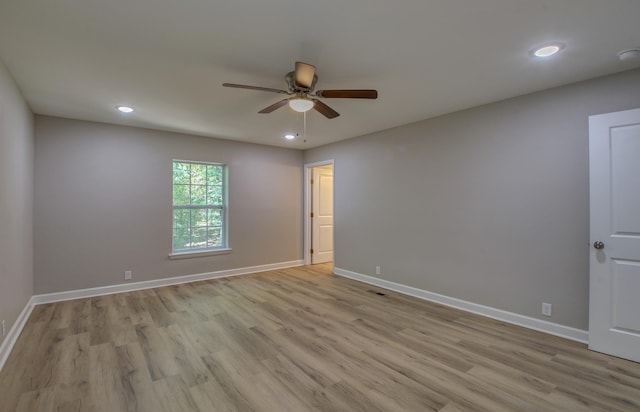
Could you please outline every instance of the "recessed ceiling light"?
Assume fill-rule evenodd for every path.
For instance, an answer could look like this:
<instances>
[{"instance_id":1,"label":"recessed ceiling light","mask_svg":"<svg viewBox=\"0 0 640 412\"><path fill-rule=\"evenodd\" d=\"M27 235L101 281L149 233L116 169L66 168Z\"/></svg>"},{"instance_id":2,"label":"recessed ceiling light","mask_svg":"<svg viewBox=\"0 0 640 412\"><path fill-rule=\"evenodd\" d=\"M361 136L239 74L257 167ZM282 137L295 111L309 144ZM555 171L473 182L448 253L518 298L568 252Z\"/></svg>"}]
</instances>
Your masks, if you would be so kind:
<instances>
[{"instance_id":1,"label":"recessed ceiling light","mask_svg":"<svg viewBox=\"0 0 640 412\"><path fill-rule=\"evenodd\" d=\"M560 43L556 43L552 44L549 44L533 49L531 53L533 56L541 58L548 57L552 56L556 54L564 48L564 45Z\"/></svg>"},{"instance_id":2,"label":"recessed ceiling light","mask_svg":"<svg viewBox=\"0 0 640 412\"><path fill-rule=\"evenodd\" d=\"M116 106L116 109L121 112L124 113L130 113L134 111L135 110L131 107L127 106Z\"/></svg>"},{"instance_id":3,"label":"recessed ceiling light","mask_svg":"<svg viewBox=\"0 0 640 412\"><path fill-rule=\"evenodd\" d=\"M635 48L637 49L631 49L622 51L617 54L619 60L624 61L639 59L640 57L640 48Z\"/></svg>"},{"instance_id":4,"label":"recessed ceiling light","mask_svg":"<svg viewBox=\"0 0 640 412\"><path fill-rule=\"evenodd\" d=\"M288 134L284 136L287 140L291 140L295 138L296 136L292 134Z\"/></svg>"}]
</instances>

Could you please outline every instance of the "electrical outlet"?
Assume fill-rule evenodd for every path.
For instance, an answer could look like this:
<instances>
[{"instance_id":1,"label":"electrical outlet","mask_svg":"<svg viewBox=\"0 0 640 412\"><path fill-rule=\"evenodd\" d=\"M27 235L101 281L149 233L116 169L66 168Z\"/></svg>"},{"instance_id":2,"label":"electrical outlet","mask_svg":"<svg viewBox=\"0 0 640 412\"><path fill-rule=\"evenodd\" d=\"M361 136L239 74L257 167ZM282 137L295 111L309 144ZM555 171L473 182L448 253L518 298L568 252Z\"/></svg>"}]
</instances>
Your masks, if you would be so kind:
<instances>
[{"instance_id":1,"label":"electrical outlet","mask_svg":"<svg viewBox=\"0 0 640 412\"><path fill-rule=\"evenodd\" d=\"M543 301L542 306L542 315L549 316L549 317L552 316L552 305L549 303L544 303Z\"/></svg>"},{"instance_id":2,"label":"electrical outlet","mask_svg":"<svg viewBox=\"0 0 640 412\"><path fill-rule=\"evenodd\" d=\"M375 270L375 274L377 275L381 275L381 268L380 266L376 266Z\"/></svg>"},{"instance_id":3,"label":"electrical outlet","mask_svg":"<svg viewBox=\"0 0 640 412\"><path fill-rule=\"evenodd\" d=\"M2 333L2 337L5 337L6 332L5 329L5 320L2 320L1 323Z\"/></svg>"},{"instance_id":4,"label":"electrical outlet","mask_svg":"<svg viewBox=\"0 0 640 412\"><path fill-rule=\"evenodd\" d=\"M132 271L130 270L128 270L124 272L124 279L127 280L131 280L132 278Z\"/></svg>"}]
</instances>

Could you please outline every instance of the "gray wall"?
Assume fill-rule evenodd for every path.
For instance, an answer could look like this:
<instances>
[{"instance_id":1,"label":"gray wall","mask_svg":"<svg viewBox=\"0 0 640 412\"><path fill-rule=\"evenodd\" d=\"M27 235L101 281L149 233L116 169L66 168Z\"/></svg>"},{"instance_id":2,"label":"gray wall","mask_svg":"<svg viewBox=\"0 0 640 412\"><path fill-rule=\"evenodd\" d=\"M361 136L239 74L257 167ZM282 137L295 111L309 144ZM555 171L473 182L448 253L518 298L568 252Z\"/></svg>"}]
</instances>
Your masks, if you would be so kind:
<instances>
[{"instance_id":1,"label":"gray wall","mask_svg":"<svg viewBox=\"0 0 640 412\"><path fill-rule=\"evenodd\" d=\"M376 265L381 265L384 279L457 298L582 329L588 328L589 235L588 158L588 115L640 107L640 71L637 70L541 92L475 108L322 147L305 152L305 163L335 158L335 265L340 268L374 276ZM553 303L553 317L549 319L540 315L541 302Z\"/></svg>"},{"instance_id":2,"label":"gray wall","mask_svg":"<svg viewBox=\"0 0 640 412\"><path fill-rule=\"evenodd\" d=\"M125 270L133 270L133 281L140 281L297 260L302 258L302 152L292 150L135 128L39 116L35 118L35 189L34 234L35 238L34 279L36 294L124 283L123 274ZM171 179L172 159L219 162L229 164L229 202L230 254L177 260L167 259L171 250L172 194Z\"/></svg>"},{"instance_id":3,"label":"gray wall","mask_svg":"<svg viewBox=\"0 0 640 412\"><path fill-rule=\"evenodd\" d=\"M0 319L5 320L7 333L30 298L33 291L33 230L33 116L4 64L0 60Z\"/></svg>"}]
</instances>

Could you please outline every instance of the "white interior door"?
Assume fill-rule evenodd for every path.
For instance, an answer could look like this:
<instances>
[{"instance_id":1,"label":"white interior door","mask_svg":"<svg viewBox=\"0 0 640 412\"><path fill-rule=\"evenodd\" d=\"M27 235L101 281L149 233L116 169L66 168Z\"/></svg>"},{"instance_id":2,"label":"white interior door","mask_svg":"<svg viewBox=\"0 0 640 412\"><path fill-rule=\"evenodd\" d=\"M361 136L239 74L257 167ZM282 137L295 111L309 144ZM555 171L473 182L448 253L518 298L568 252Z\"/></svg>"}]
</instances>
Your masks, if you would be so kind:
<instances>
[{"instance_id":1,"label":"white interior door","mask_svg":"<svg viewBox=\"0 0 640 412\"><path fill-rule=\"evenodd\" d=\"M640 362L640 108L621 112L590 116L590 235L591 239L590 274L590 308L589 347L593 350Z\"/></svg>"},{"instance_id":2,"label":"white interior door","mask_svg":"<svg viewBox=\"0 0 640 412\"><path fill-rule=\"evenodd\" d=\"M326 166L316 167L312 169L312 226L312 246L311 263L315 264L329 262L333 261L333 169L331 165Z\"/></svg>"}]
</instances>

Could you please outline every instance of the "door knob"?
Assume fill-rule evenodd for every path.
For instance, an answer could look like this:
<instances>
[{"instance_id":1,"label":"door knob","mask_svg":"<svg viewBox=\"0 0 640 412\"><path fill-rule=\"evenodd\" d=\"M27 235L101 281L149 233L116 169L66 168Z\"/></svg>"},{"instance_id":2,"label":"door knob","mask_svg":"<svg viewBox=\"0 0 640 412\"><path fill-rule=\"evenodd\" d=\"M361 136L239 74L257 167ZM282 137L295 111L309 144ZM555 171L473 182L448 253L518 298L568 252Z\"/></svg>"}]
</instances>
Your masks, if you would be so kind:
<instances>
[{"instance_id":1,"label":"door knob","mask_svg":"<svg viewBox=\"0 0 640 412\"><path fill-rule=\"evenodd\" d=\"M595 241L593 245L594 248L599 250L604 248L604 243L601 241Z\"/></svg>"}]
</instances>

